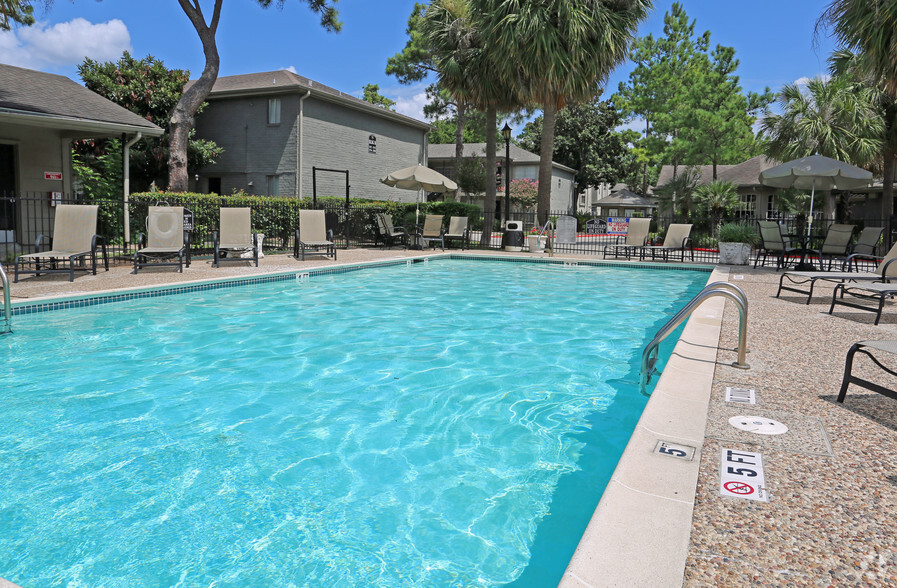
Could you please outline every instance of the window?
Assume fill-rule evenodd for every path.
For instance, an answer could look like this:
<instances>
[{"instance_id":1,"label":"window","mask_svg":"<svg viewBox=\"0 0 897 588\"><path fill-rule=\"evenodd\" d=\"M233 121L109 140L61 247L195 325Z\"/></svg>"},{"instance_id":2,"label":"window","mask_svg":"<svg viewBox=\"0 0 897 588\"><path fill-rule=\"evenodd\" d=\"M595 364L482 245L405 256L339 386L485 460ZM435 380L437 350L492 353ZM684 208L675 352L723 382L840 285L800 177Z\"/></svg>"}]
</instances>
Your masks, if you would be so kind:
<instances>
[{"instance_id":1,"label":"window","mask_svg":"<svg viewBox=\"0 0 897 588\"><path fill-rule=\"evenodd\" d=\"M221 177L208 177L208 192L221 195L221 186L222 184Z\"/></svg>"},{"instance_id":2,"label":"window","mask_svg":"<svg viewBox=\"0 0 897 588\"><path fill-rule=\"evenodd\" d=\"M280 196L279 183L279 176L275 175L266 175L267 192L266 192L268 196Z\"/></svg>"},{"instance_id":3,"label":"window","mask_svg":"<svg viewBox=\"0 0 897 588\"><path fill-rule=\"evenodd\" d=\"M374 154L376 154L376 136L374 135L369 135L368 142L368 152Z\"/></svg>"},{"instance_id":4,"label":"window","mask_svg":"<svg viewBox=\"0 0 897 588\"><path fill-rule=\"evenodd\" d=\"M272 98L268 100L268 125L278 125L281 121L281 100L278 98Z\"/></svg>"},{"instance_id":5,"label":"window","mask_svg":"<svg viewBox=\"0 0 897 588\"><path fill-rule=\"evenodd\" d=\"M756 194L741 194L740 196L741 204L739 209L736 213L737 218L751 218L754 216L755 212L757 198Z\"/></svg>"}]
</instances>

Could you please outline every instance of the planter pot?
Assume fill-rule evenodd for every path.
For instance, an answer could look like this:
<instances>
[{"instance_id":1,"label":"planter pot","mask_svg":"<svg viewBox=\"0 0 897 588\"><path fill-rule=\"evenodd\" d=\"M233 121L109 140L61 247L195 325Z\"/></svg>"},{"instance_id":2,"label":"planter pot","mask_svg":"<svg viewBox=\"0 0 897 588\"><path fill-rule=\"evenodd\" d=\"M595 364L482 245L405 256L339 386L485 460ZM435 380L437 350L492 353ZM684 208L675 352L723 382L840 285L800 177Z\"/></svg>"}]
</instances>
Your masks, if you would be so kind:
<instances>
[{"instance_id":1,"label":"planter pot","mask_svg":"<svg viewBox=\"0 0 897 588\"><path fill-rule=\"evenodd\" d=\"M548 237L536 235L527 235L527 243L529 252L534 253L538 253L544 251L545 246L547 238Z\"/></svg>"},{"instance_id":2,"label":"planter pot","mask_svg":"<svg viewBox=\"0 0 897 588\"><path fill-rule=\"evenodd\" d=\"M719 242L720 256L719 263L723 264L742 265L747 265L750 259L751 249L750 244L731 242Z\"/></svg>"}]
</instances>

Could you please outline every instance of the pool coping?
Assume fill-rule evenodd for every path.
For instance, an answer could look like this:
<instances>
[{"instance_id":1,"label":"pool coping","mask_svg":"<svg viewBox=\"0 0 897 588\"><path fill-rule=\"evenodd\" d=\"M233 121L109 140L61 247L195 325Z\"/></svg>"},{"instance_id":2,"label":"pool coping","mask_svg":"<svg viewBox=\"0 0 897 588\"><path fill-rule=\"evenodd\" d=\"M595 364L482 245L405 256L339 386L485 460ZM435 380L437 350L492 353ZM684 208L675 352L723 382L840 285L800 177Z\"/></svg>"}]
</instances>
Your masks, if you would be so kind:
<instances>
[{"instance_id":1,"label":"pool coping","mask_svg":"<svg viewBox=\"0 0 897 588\"><path fill-rule=\"evenodd\" d=\"M691 532L701 457L725 305L725 299L717 297L707 300L695 309L687 323L622 455L560 583L561 588L612 586L679 586L683 584ZM656 451L662 442L695 449L691 460ZM728 268L715 267L708 282L728 281Z\"/></svg>"},{"instance_id":2,"label":"pool coping","mask_svg":"<svg viewBox=\"0 0 897 588\"><path fill-rule=\"evenodd\" d=\"M689 319L664 370L561 581L560 586L681 585L684 577L701 451L725 301L715 297L698 307ZM451 252L402 259L359 262L315 268L269 272L255 275L200 279L172 284L102 290L70 296L51 295L11 303L13 316L184 293L300 279L320 275L343 273L378 267L407 266L442 259L459 259L572 266L620 267L674 271L703 271L709 274L708 282L728 280L728 270L711 264L675 264L583 259L574 257L506 256ZM654 453L658 440L696 447L692 461L686 461ZM0 588L17 586L0 577ZM658 484L668 491L656 493Z\"/></svg>"}]
</instances>

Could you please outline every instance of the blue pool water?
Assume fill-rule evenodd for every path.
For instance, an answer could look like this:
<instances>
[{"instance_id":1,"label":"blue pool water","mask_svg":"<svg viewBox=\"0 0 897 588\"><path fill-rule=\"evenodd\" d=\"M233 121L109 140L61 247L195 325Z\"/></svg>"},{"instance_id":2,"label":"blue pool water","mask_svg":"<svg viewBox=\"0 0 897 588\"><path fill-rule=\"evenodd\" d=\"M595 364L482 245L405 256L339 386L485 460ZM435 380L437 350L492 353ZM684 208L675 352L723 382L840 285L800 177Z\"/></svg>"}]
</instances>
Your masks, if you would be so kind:
<instances>
[{"instance_id":1,"label":"blue pool water","mask_svg":"<svg viewBox=\"0 0 897 588\"><path fill-rule=\"evenodd\" d=\"M437 586L556 585L647 401L637 390L639 352L657 329L707 282L703 272L445 260L243 287L212 290L17 317L12 335L0 338L0 353L5 369L0 398L0 576L26 586Z\"/></svg>"}]
</instances>

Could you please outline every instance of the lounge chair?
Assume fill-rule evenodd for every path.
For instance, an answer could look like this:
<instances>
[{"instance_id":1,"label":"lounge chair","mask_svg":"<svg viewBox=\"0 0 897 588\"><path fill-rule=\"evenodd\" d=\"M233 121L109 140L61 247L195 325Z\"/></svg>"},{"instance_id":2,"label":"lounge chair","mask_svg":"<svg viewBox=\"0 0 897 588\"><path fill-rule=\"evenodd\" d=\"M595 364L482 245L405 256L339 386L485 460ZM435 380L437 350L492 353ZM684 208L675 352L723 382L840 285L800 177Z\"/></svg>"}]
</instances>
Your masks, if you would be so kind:
<instances>
[{"instance_id":1,"label":"lounge chair","mask_svg":"<svg viewBox=\"0 0 897 588\"><path fill-rule=\"evenodd\" d=\"M18 282L19 274L69 273L70 281L74 281L74 273L76 269L80 271L92 271L93 275L97 275L97 248L101 247L106 271L110 268L103 238L96 234L98 211L98 205L82 205L60 204L55 207L55 216L52 240L48 251L40 251L43 235L39 235L35 244L34 253L20 255L15 258L14 282ZM85 264L89 256L90 262L89 267ZM42 267L41 262L46 262L46 266ZM33 264L33 269L26 268Z\"/></svg>"},{"instance_id":2,"label":"lounge chair","mask_svg":"<svg viewBox=\"0 0 897 588\"><path fill-rule=\"evenodd\" d=\"M874 258L870 256L854 254L859 257L879 260L879 264L874 272L867 272L847 271L843 268L850 268L852 256L849 256L843 266L842 271L838 272L804 271L786 271L781 275L779 287L776 296L777 298L783 290L808 295L806 304L810 303L815 285L818 280L842 283L849 281L858 282L868 282L885 281L889 279L897 279L897 252L897 244L895 244L884 258ZM809 289L803 289L798 287L809 283ZM790 285L785 285L785 280L789 281Z\"/></svg>"},{"instance_id":3,"label":"lounge chair","mask_svg":"<svg viewBox=\"0 0 897 588\"><path fill-rule=\"evenodd\" d=\"M857 309L876 313L874 325L879 325L885 301L891 298L897 297L897 283L876 283L856 284L840 283L834 288L829 314L833 313L834 307L838 304ZM845 294L855 298L873 301L876 306L870 306L843 299Z\"/></svg>"},{"instance_id":4,"label":"lounge chair","mask_svg":"<svg viewBox=\"0 0 897 588\"><path fill-rule=\"evenodd\" d=\"M391 216L383 213L378 213L376 217L378 225L378 231L379 237L383 242L385 246L390 246L397 242L401 242L406 249L408 245L408 235L404 227L398 226L394 226Z\"/></svg>"},{"instance_id":5,"label":"lounge chair","mask_svg":"<svg viewBox=\"0 0 897 588\"><path fill-rule=\"evenodd\" d=\"M652 260L655 259L656 254L662 254L664 261L668 261L669 253L678 251L680 255L680 259L684 262L686 249L690 250L692 262L694 259L694 252L690 245L690 232L692 228L692 224L671 224L668 228L662 245L658 246L642 246L639 251L641 260L645 258L647 253L650 252Z\"/></svg>"},{"instance_id":6,"label":"lounge chair","mask_svg":"<svg viewBox=\"0 0 897 588\"><path fill-rule=\"evenodd\" d=\"M468 217L453 217L450 217L450 219L448 231L444 235L444 239L450 245L452 241L461 241L461 249L470 248L470 235L468 227Z\"/></svg>"},{"instance_id":7,"label":"lounge chair","mask_svg":"<svg viewBox=\"0 0 897 588\"><path fill-rule=\"evenodd\" d=\"M147 229L148 233L146 247L140 248L144 237L142 233L137 236L138 249L134 255L134 274L138 273L139 269L149 266L177 266L179 272L183 272L184 262L188 268L190 264L189 247L189 234L183 230L184 218L184 207L150 206L148 210L147 221ZM177 261L167 261L176 257Z\"/></svg>"},{"instance_id":8,"label":"lounge chair","mask_svg":"<svg viewBox=\"0 0 897 588\"><path fill-rule=\"evenodd\" d=\"M623 243L617 243L606 245L603 250L603 257L606 258L609 252L615 257L619 257L622 253L628 259L642 247L645 246L650 228L651 219L647 218L630 218L626 234Z\"/></svg>"},{"instance_id":9,"label":"lounge chair","mask_svg":"<svg viewBox=\"0 0 897 588\"><path fill-rule=\"evenodd\" d=\"M439 215L426 215L424 224L419 236L420 242L422 247L428 246L432 243L438 242L444 252L445 246L443 223L443 217Z\"/></svg>"},{"instance_id":10,"label":"lounge chair","mask_svg":"<svg viewBox=\"0 0 897 588\"><path fill-rule=\"evenodd\" d=\"M754 268L756 268L760 260L762 254L764 267L768 256L775 256L776 260L776 269L784 268L786 264L786 258L801 256L805 253L804 249L800 247L793 247L790 240L787 240L782 233L780 223L773 221L757 221L762 242L761 248L758 248L757 255L755 259Z\"/></svg>"},{"instance_id":11,"label":"lounge chair","mask_svg":"<svg viewBox=\"0 0 897 588\"><path fill-rule=\"evenodd\" d=\"M852 245L849 249L850 256L865 256L872 259L875 255L875 251L884 229L881 227L865 227L861 232L856 243ZM858 260L864 257L853 257L852 261L855 268L858 272Z\"/></svg>"},{"instance_id":12,"label":"lounge chair","mask_svg":"<svg viewBox=\"0 0 897 588\"><path fill-rule=\"evenodd\" d=\"M242 261L246 259L241 256L250 251L256 267L259 263L259 245L257 241L257 235L251 230L251 208L220 208L220 231L213 232L214 252L214 267L220 267L221 260L230 261Z\"/></svg>"},{"instance_id":13,"label":"lounge chair","mask_svg":"<svg viewBox=\"0 0 897 588\"><path fill-rule=\"evenodd\" d=\"M828 260L828 269L831 270L834 259L839 258L845 260L849 254L849 249L855 226L848 224L832 224L829 228L823 243L818 249L811 249L810 252L815 253L819 260L820 268L822 270L826 257Z\"/></svg>"},{"instance_id":14,"label":"lounge chair","mask_svg":"<svg viewBox=\"0 0 897 588\"><path fill-rule=\"evenodd\" d=\"M897 376L897 372L886 367L872 354L871 350L897 355L897 340L876 340L874 341L862 341L854 344L849 350L846 357L844 373L842 383L837 400L840 404L844 402L849 384L854 384L884 395L893 399L897 399L897 392L870 381L853 375L852 370L853 360L856 353L861 353L866 355L880 368L893 376Z\"/></svg>"},{"instance_id":15,"label":"lounge chair","mask_svg":"<svg viewBox=\"0 0 897 588\"><path fill-rule=\"evenodd\" d=\"M331 257L336 261L336 252L332 229L329 233L331 239L327 238L328 232L326 228L325 212L321 210L299 210L299 227L296 232L294 250L294 257L299 258L304 261L306 254L317 254Z\"/></svg>"}]
</instances>

